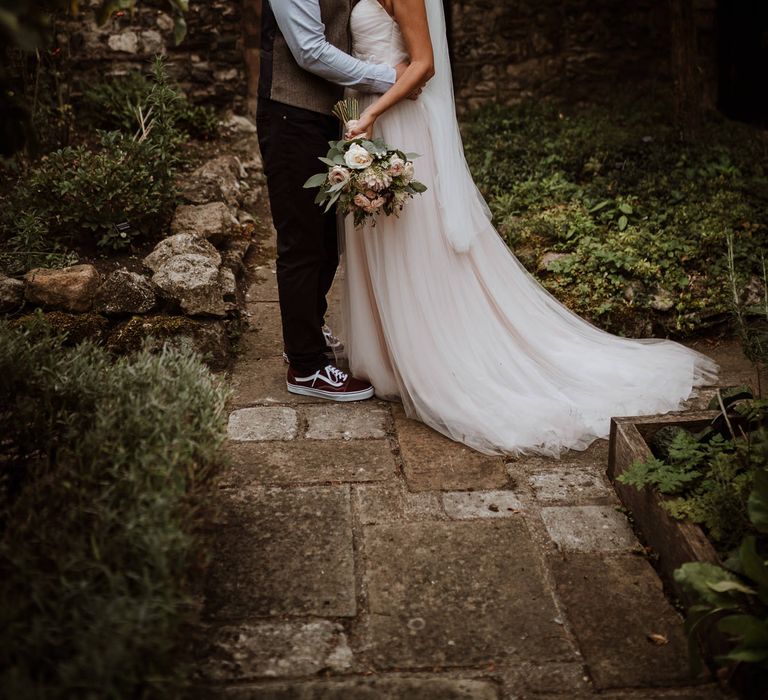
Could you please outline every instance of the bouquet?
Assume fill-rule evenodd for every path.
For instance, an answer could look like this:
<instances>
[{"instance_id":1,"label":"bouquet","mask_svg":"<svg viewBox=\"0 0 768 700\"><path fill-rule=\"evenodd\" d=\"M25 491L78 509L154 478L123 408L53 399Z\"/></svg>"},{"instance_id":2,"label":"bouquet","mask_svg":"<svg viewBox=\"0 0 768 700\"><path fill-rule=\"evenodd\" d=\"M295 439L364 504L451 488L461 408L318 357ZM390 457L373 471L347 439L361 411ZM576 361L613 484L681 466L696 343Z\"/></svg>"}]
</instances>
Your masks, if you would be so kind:
<instances>
[{"instance_id":1,"label":"bouquet","mask_svg":"<svg viewBox=\"0 0 768 700\"><path fill-rule=\"evenodd\" d=\"M314 202L325 207L326 213L335 203L339 212L353 214L355 225L360 225L368 219L375 219L376 214L397 215L408 199L427 190L426 186L415 180L413 160L419 154L407 153L388 145L381 139L369 139L365 133L352 139L329 142L330 149L325 157L318 158L328 167L326 171L310 177L303 188L320 188ZM353 97L336 103L332 114L338 117L346 129L359 119L359 105Z\"/></svg>"}]
</instances>

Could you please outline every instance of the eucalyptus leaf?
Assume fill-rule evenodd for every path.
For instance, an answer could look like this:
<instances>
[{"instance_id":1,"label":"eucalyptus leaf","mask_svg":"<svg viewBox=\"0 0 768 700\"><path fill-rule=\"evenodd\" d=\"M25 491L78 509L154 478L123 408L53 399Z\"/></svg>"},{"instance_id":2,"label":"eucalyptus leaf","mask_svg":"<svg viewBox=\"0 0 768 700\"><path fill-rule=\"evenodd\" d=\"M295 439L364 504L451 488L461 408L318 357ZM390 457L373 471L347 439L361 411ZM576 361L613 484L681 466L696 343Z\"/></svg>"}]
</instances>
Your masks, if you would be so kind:
<instances>
[{"instance_id":1,"label":"eucalyptus leaf","mask_svg":"<svg viewBox=\"0 0 768 700\"><path fill-rule=\"evenodd\" d=\"M303 188L307 189L315 187L321 187L327 180L327 173L319 173L311 177L304 183Z\"/></svg>"}]
</instances>

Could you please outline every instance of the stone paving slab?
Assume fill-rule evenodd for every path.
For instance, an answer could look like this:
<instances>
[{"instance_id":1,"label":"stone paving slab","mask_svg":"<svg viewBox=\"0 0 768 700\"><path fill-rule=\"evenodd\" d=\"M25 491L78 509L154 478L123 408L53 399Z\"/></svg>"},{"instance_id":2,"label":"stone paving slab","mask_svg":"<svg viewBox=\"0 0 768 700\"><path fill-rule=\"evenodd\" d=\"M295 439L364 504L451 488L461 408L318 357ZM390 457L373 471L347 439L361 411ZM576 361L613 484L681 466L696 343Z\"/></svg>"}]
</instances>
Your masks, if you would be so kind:
<instances>
[{"instance_id":1,"label":"stone paving slab","mask_svg":"<svg viewBox=\"0 0 768 700\"><path fill-rule=\"evenodd\" d=\"M511 477L520 477L535 471L557 471L570 472L604 466L608 465L608 439L597 439L584 450L577 451L571 450L564 452L559 459L535 455L528 455L507 460L507 471Z\"/></svg>"},{"instance_id":2,"label":"stone paving slab","mask_svg":"<svg viewBox=\"0 0 768 700\"><path fill-rule=\"evenodd\" d=\"M542 508L541 515L549 535L561 550L577 552L622 552L640 546L625 516L620 513L612 506L593 506L566 506Z\"/></svg>"},{"instance_id":3,"label":"stone paving slab","mask_svg":"<svg viewBox=\"0 0 768 700\"><path fill-rule=\"evenodd\" d=\"M483 455L438 433L422 423L406 418L402 406L394 405L393 413L400 446L404 471L409 488L413 491L481 489L494 489L507 485L508 479L503 460L499 457Z\"/></svg>"},{"instance_id":4,"label":"stone paving slab","mask_svg":"<svg viewBox=\"0 0 768 700\"><path fill-rule=\"evenodd\" d=\"M659 578L650 564L644 559L632 556L608 557L580 554L551 560L551 566L556 582L556 590L567 611L567 615L594 682L601 689L685 685L689 684L687 646L682 621L666 599ZM650 634L663 635L669 642L659 647L647 638Z\"/></svg>"},{"instance_id":5,"label":"stone paving slab","mask_svg":"<svg viewBox=\"0 0 768 700\"><path fill-rule=\"evenodd\" d=\"M372 401L364 402L336 403L326 402L316 406L308 406L302 410L307 422L306 438L316 440L386 438L390 416L388 406Z\"/></svg>"},{"instance_id":6,"label":"stone paving slab","mask_svg":"<svg viewBox=\"0 0 768 700\"><path fill-rule=\"evenodd\" d=\"M353 505L363 525L397 521L430 520L446 519L438 493L427 492L413 493L408 491L399 483L392 484L377 484L353 487Z\"/></svg>"},{"instance_id":7,"label":"stone paving slab","mask_svg":"<svg viewBox=\"0 0 768 700\"><path fill-rule=\"evenodd\" d=\"M467 492L446 492L442 493L443 506L448 517L455 520L466 520L484 518L506 518L518 516L522 511L523 506L512 491L469 491Z\"/></svg>"},{"instance_id":8,"label":"stone paving slab","mask_svg":"<svg viewBox=\"0 0 768 700\"><path fill-rule=\"evenodd\" d=\"M383 481L394 477L396 473L396 464L387 440L329 440L325 441L262 442L258 443L230 443L223 449L231 461L231 468L219 479L222 485L233 488L248 488L254 484L282 485L336 482L354 483Z\"/></svg>"},{"instance_id":9,"label":"stone paving slab","mask_svg":"<svg viewBox=\"0 0 768 700\"><path fill-rule=\"evenodd\" d=\"M197 669L200 677L208 681L246 681L264 678L287 678L305 675L314 675L326 669L336 672L347 672L353 664L353 655L343 628L340 624L325 620L294 621L265 622L215 628L205 631L205 644L199 649L201 662Z\"/></svg>"},{"instance_id":10,"label":"stone paving slab","mask_svg":"<svg viewBox=\"0 0 768 700\"><path fill-rule=\"evenodd\" d=\"M230 413L227 430L229 439L237 442L258 441L291 440L297 436L298 430L298 415L294 409L285 407L255 407L239 409Z\"/></svg>"},{"instance_id":11,"label":"stone paving slab","mask_svg":"<svg viewBox=\"0 0 768 700\"><path fill-rule=\"evenodd\" d=\"M570 698L579 693L590 693L592 688L582 663L576 662L538 664L534 662L525 662L507 666L502 666L499 670L504 681L504 686L510 697L519 698L527 697L526 693L536 693L536 698L542 693L550 693L561 694L560 698Z\"/></svg>"},{"instance_id":12,"label":"stone paving slab","mask_svg":"<svg viewBox=\"0 0 768 700\"><path fill-rule=\"evenodd\" d=\"M566 501L571 503L579 501L600 499L618 503L616 495L604 475L604 471L597 469L579 469L571 472L559 470L555 471L549 470L536 472L527 479L537 500L547 502L555 502Z\"/></svg>"},{"instance_id":13,"label":"stone paving slab","mask_svg":"<svg viewBox=\"0 0 768 700\"><path fill-rule=\"evenodd\" d=\"M210 547L216 554L209 569L205 589L205 617L211 619L246 621L253 618L274 615L313 615L335 617L355 616L356 608L349 486L265 490L260 497L253 499L250 510L240 509L241 521L214 531Z\"/></svg>"},{"instance_id":14,"label":"stone paving slab","mask_svg":"<svg viewBox=\"0 0 768 700\"><path fill-rule=\"evenodd\" d=\"M243 333L239 340L239 345L242 349L243 356L253 359L281 356L283 349L282 328L278 302L259 302L246 305L246 310L249 315L249 330Z\"/></svg>"},{"instance_id":15,"label":"stone paving slab","mask_svg":"<svg viewBox=\"0 0 768 700\"><path fill-rule=\"evenodd\" d=\"M415 678L384 678L365 678L336 681L312 681L287 684L282 683L259 687L239 688L217 691L206 697L224 700L497 700L499 696L498 686L493 681Z\"/></svg>"},{"instance_id":16,"label":"stone paving slab","mask_svg":"<svg viewBox=\"0 0 768 700\"><path fill-rule=\"evenodd\" d=\"M382 669L486 664L507 656L542 659L559 659L572 656L573 650L563 627L525 524L514 519L470 522L426 522L375 525L364 528L364 548L368 564L364 577L367 585L370 613L367 641L375 666Z\"/></svg>"},{"instance_id":17,"label":"stone paving slab","mask_svg":"<svg viewBox=\"0 0 768 700\"><path fill-rule=\"evenodd\" d=\"M259 359L236 363L231 375L231 382L233 393L231 404L237 406L259 404L281 404L320 403L326 400L289 393L286 387L286 379L287 365L281 357Z\"/></svg>"}]
</instances>

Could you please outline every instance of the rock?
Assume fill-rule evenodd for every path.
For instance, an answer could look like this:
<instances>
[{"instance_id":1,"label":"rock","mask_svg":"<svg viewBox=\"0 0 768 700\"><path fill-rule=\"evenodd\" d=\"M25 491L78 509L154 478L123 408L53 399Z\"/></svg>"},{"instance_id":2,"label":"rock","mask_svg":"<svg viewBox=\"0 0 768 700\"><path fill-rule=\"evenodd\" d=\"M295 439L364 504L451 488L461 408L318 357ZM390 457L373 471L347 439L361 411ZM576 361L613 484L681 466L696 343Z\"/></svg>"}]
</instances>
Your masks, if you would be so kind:
<instances>
[{"instance_id":1,"label":"rock","mask_svg":"<svg viewBox=\"0 0 768 700\"><path fill-rule=\"evenodd\" d=\"M150 29L141 32L141 40L143 52L152 55L165 53L165 43L160 31Z\"/></svg>"},{"instance_id":2,"label":"rock","mask_svg":"<svg viewBox=\"0 0 768 700\"><path fill-rule=\"evenodd\" d=\"M99 310L107 314L145 313L155 307L156 299L154 290L149 280L143 275L125 270L118 269L109 274L99 289L96 296L96 305Z\"/></svg>"},{"instance_id":3,"label":"rock","mask_svg":"<svg viewBox=\"0 0 768 700\"><path fill-rule=\"evenodd\" d=\"M160 241L152 252L144 258L143 262L145 266L155 272L169 259L175 255L194 254L208 258L216 266L221 265L221 256L213 245L205 239L198 238L186 233L171 236Z\"/></svg>"},{"instance_id":4,"label":"rock","mask_svg":"<svg viewBox=\"0 0 768 700\"><path fill-rule=\"evenodd\" d=\"M228 240L239 228L239 224L224 202L213 202L208 204L198 205L181 205L177 208L171 223L171 230L173 234L186 233L198 238L209 239L213 242Z\"/></svg>"},{"instance_id":5,"label":"rock","mask_svg":"<svg viewBox=\"0 0 768 700\"><path fill-rule=\"evenodd\" d=\"M87 311L92 307L94 298L101 281L101 276L94 266L87 264L81 264L59 269L36 268L27 272L24 277L27 283L25 293L27 301L48 307L57 308L68 311L79 312Z\"/></svg>"},{"instance_id":6,"label":"rock","mask_svg":"<svg viewBox=\"0 0 768 700\"><path fill-rule=\"evenodd\" d=\"M226 128L238 133L249 134L256 133L257 129L255 124L246 116L238 115L233 114L223 121L223 126Z\"/></svg>"},{"instance_id":7,"label":"rock","mask_svg":"<svg viewBox=\"0 0 768 700\"><path fill-rule=\"evenodd\" d=\"M19 310L23 306L25 301L24 294L25 284L23 280L18 279L0 274L0 312L7 313Z\"/></svg>"},{"instance_id":8,"label":"rock","mask_svg":"<svg viewBox=\"0 0 768 700\"><path fill-rule=\"evenodd\" d=\"M651 299L650 306L655 310L663 312L671 310L675 304L675 299L671 293L666 289L662 287L657 287L656 290Z\"/></svg>"},{"instance_id":9,"label":"rock","mask_svg":"<svg viewBox=\"0 0 768 700\"><path fill-rule=\"evenodd\" d=\"M552 264L570 256L566 253L546 252L539 260L537 268L539 272L551 271Z\"/></svg>"},{"instance_id":10,"label":"rock","mask_svg":"<svg viewBox=\"0 0 768 700\"><path fill-rule=\"evenodd\" d=\"M138 52L139 39L138 35L132 31L126 31L121 33L110 36L107 42L108 46L112 51L130 53L134 54Z\"/></svg>"},{"instance_id":11,"label":"rock","mask_svg":"<svg viewBox=\"0 0 768 700\"><path fill-rule=\"evenodd\" d=\"M225 322L221 320L210 320L194 319L183 316L160 315L142 316L137 315L120 324L111 332L106 343L108 349L115 354L121 355L137 351L146 337L151 336L161 342L166 342L175 348L186 342L191 343L193 348L201 355L204 362L213 370L222 370L228 366L230 355L230 341Z\"/></svg>"},{"instance_id":12,"label":"rock","mask_svg":"<svg viewBox=\"0 0 768 700\"><path fill-rule=\"evenodd\" d=\"M221 285L219 281L219 269L208 256L191 253L172 256L161 265L152 277L152 281L159 289L163 297L178 303L184 312L191 315L207 315L222 316L226 315Z\"/></svg>"},{"instance_id":13,"label":"rock","mask_svg":"<svg viewBox=\"0 0 768 700\"><path fill-rule=\"evenodd\" d=\"M235 275L232 270L227 267L221 267L219 270L219 282L224 297L233 296L236 294L236 280Z\"/></svg>"},{"instance_id":14,"label":"rock","mask_svg":"<svg viewBox=\"0 0 768 700\"><path fill-rule=\"evenodd\" d=\"M624 298L628 301L633 301L637 295L645 293L645 287L642 282L637 280L633 280L628 283L625 287L623 293Z\"/></svg>"},{"instance_id":15,"label":"rock","mask_svg":"<svg viewBox=\"0 0 768 700\"><path fill-rule=\"evenodd\" d=\"M236 206L242 198L241 186L239 180L246 177L247 173L240 159L234 155L224 155L213 159L205 163L179 182L180 194L187 201L193 204L205 204L222 201L231 207Z\"/></svg>"}]
</instances>

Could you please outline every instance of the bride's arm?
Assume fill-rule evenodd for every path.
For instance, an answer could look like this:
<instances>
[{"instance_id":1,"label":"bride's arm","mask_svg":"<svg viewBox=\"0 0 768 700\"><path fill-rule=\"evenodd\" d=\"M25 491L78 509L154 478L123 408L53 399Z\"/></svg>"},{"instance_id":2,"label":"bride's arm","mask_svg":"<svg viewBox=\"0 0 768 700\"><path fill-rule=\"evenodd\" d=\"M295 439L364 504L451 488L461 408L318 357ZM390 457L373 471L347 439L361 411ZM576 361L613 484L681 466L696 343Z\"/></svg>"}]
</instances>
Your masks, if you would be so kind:
<instances>
[{"instance_id":1,"label":"bride's arm","mask_svg":"<svg viewBox=\"0 0 768 700\"><path fill-rule=\"evenodd\" d=\"M354 128L348 131L347 136L353 137L367 131L372 137L372 128L375 121L381 114L419 90L434 74L434 60L425 4L425 0L393 0L394 15L404 39L411 62L393 86L364 111Z\"/></svg>"}]
</instances>

